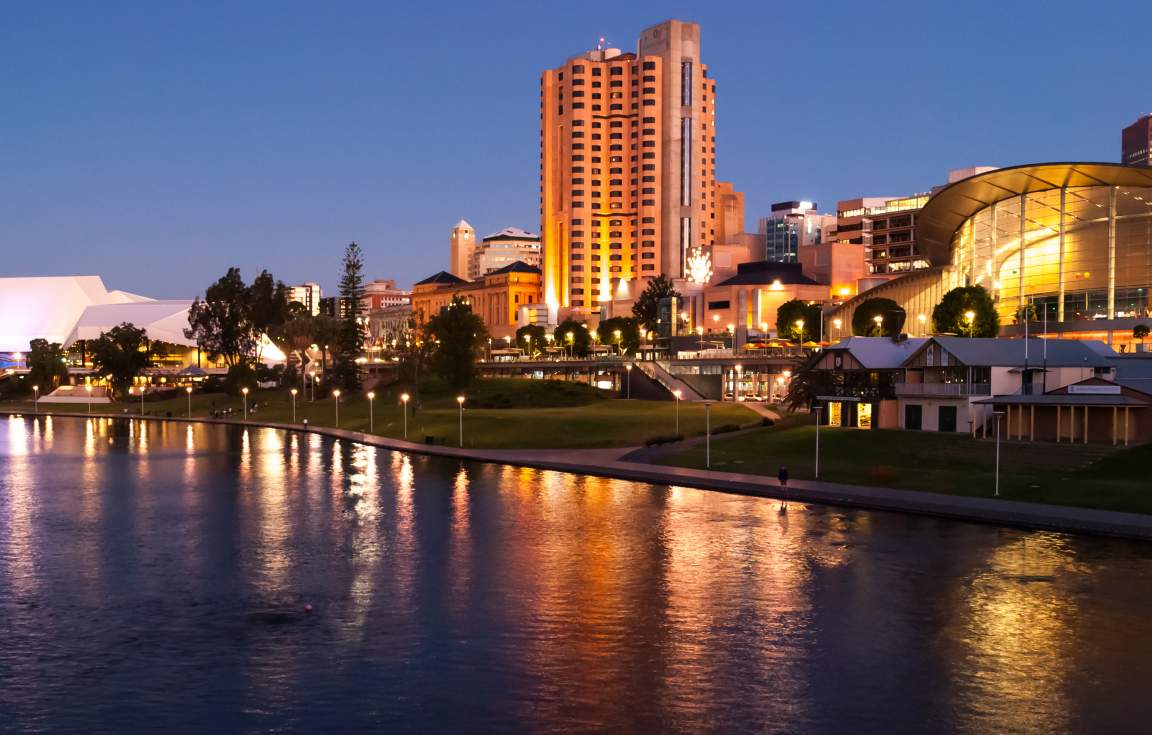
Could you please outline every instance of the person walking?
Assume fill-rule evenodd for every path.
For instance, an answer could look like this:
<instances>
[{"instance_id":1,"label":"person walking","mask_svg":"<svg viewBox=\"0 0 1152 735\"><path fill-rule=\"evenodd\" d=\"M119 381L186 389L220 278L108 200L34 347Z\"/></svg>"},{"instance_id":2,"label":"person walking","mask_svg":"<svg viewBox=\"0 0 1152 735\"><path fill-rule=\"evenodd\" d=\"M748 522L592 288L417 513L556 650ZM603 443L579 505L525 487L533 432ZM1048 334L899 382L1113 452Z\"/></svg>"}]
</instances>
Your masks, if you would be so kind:
<instances>
[{"instance_id":1,"label":"person walking","mask_svg":"<svg viewBox=\"0 0 1152 735\"><path fill-rule=\"evenodd\" d=\"M777 475L781 489L787 490L789 475L788 469L785 466L781 465ZM786 512L787 508L787 502L785 498L781 498L781 502L779 508L779 512Z\"/></svg>"}]
</instances>

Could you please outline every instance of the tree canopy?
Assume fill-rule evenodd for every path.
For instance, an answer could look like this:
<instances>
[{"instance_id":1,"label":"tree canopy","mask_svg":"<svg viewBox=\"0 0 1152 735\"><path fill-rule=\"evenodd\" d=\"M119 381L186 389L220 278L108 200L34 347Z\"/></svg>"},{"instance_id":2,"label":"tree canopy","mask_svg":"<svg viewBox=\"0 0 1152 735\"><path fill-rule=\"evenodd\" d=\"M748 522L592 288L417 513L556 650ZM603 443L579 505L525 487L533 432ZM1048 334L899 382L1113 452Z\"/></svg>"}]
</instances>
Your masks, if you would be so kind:
<instances>
[{"instance_id":1,"label":"tree canopy","mask_svg":"<svg viewBox=\"0 0 1152 735\"><path fill-rule=\"evenodd\" d=\"M287 321L289 313L287 290L283 283L274 280L270 273L262 271L251 286L245 284L239 270L233 267L206 290L204 300L197 298L189 309L189 326L183 333L213 359L223 359L229 367L242 363L250 363L256 360L261 334L273 333Z\"/></svg>"},{"instance_id":2,"label":"tree canopy","mask_svg":"<svg viewBox=\"0 0 1152 735\"><path fill-rule=\"evenodd\" d=\"M555 344L566 349L570 348L573 355L579 357L585 356L590 352L591 342L591 337L586 325L569 318L557 326L553 334Z\"/></svg>"},{"instance_id":3,"label":"tree canopy","mask_svg":"<svg viewBox=\"0 0 1152 735\"><path fill-rule=\"evenodd\" d=\"M617 349L622 353L630 353L635 354L638 350L640 343L640 325L637 319L624 317L614 317L600 322L597 328L599 342Z\"/></svg>"},{"instance_id":4,"label":"tree canopy","mask_svg":"<svg viewBox=\"0 0 1152 735\"><path fill-rule=\"evenodd\" d=\"M39 338L31 340L27 360L29 372L25 381L29 388L34 385L39 387L41 395L46 395L59 386L68 373L65 354L60 343L50 343L44 339Z\"/></svg>"},{"instance_id":5,"label":"tree canopy","mask_svg":"<svg viewBox=\"0 0 1152 735\"><path fill-rule=\"evenodd\" d=\"M776 328L778 336L783 339L794 340L808 340L819 335L822 312L819 304L810 304L797 298L780 304L777 310ZM803 328L797 325L798 320L803 322Z\"/></svg>"},{"instance_id":6,"label":"tree canopy","mask_svg":"<svg viewBox=\"0 0 1152 735\"><path fill-rule=\"evenodd\" d=\"M939 334L952 334L971 337L995 337L999 332L1000 320L991 296L981 285L955 288L946 293L939 304L934 307L932 314L933 330Z\"/></svg>"},{"instance_id":7,"label":"tree canopy","mask_svg":"<svg viewBox=\"0 0 1152 735\"><path fill-rule=\"evenodd\" d=\"M342 314L338 314L340 322L336 338L332 374L332 384L346 391L358 390L361 384L359 367L356 361L361 355L366 334L360 315L360 305L364 295L362 250L355 241L346 246L343 258L343 270L339 286L340 302L347 305Z\"/></svg>"},{"instance_id":8,"label":"tree canopy","mask_svg":"<svg viewBox=\"0 0 1152 735\"><path fill-rule=\"evenodd\" d=\"M488 338L483 320L473 312L468 304L456 297L449 306L428 321L425 327L425 340L432 343L431 367L454 390L460 390L469 386L475 377L477 356Z\"/></svg>"},{"instance_id":9,"label":"tree canopy","mask_svg":"<svg viewBox=\"0 0 1152 735\"><path fill-rule=\"evenodd\" d=\"M855 336L885 336L894 337L900 333L906 320L906 314L903 308L891 299L878 297L866 300L856 307L852 319L852 331Z\"/></svg>"},{"instance_id":10,"label":"tree canopy","mask_svg":"<svg viewBox=\"0 0 1152 735\"><path fill-rule=\"evenodd\" d=\"M666 274L660 274L649 281L647 286L636 299L632 308L633 316L646 331L655 331L657 327L660 300L665 298L681 296L674 288L672 280Z\"/></svg>"},{"instance_id":11,"label":"tree canopy","mask_svg":"<svg viewBox=\"0 0 1152 735\"><path fill-rule=\"evenodd\" d=\"M148 365L150 356L146 331L126 322L114 327L103 333L95 340L89 341L88 349L94 366L98 372L106 377L116 393L121 393L131 386L133 379Z\"/></svg>"},{"instance_id":12,"label":"tree canopy","mask_svg":"<svg viewBox=\"0 0 1152 735\"><path fill-rule=\"evenodd\" d=\"M518 328L515 334L515 341L514 346L525 351L529 357L543 353L547 345L546 335L547 331L543 325L532 324Z\"/></svg>"}]
</instances>

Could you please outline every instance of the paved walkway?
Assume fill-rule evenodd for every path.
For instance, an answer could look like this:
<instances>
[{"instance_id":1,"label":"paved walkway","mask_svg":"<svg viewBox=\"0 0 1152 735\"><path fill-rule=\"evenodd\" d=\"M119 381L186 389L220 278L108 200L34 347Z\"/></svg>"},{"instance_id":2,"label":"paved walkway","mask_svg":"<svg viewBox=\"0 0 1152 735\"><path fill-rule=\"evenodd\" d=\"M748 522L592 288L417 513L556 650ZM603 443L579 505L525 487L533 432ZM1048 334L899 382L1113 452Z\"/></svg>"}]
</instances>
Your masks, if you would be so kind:
<instances>
[{"instance_id":1,"label":"paved walkway","mask_svg":"<svg viewBox=\"0 0 1152 735\"><path fill-rule=\"evenodd\" d=\"M815 481L793 480L785 491L773 478L757 475L654 465L620 460L637 448L530 450L484 450L422 444L335 428L249 421L248 426L314 433L411 453L513 465L578 474L594 475L655 484L668 484L754 496L781 498L795 501L910 513L1035 529L1107 535L1152 541L1152 515L1148 515L984 498ZM202 423L244 425L243 421L220 419L190 419ZM188 422L185 418L144 417L153 421ZM88 417L85 413L52 413L56 416ZM0 409L0 415L22 414ZM102 416L102 418L142 418L138 417Z\"/></svg>"}]
</instances>

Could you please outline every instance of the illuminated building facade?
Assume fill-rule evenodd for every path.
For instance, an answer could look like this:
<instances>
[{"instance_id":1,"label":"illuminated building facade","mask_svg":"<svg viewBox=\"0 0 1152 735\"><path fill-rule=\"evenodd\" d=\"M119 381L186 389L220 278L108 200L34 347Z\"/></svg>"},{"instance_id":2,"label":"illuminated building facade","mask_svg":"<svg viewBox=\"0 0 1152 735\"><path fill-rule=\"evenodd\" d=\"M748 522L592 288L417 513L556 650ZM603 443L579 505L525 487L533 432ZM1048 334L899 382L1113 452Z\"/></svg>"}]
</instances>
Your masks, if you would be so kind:
<instances>
[{"instance_id":1,"label":"illuminated building facade","mask_svg":"<svg viewBox=\"0 0 1152 735\"><path fill-rule=\"evenodd\" d=\"M535 234L516 227L509 227L482 239L478 247L472 252L468 269L468 280L475 280L490 272L519 261L536 268L541 268L542 264L540 238Z\"/></svg>"},{"instance_id":2,"label":"illuminated building facade","mask_svg":"<svg viewBox=\"0 0 1152 735\"><path fill-rule=\"evenodd\" d=\"M411 292L412 316L417 327L421 327L456 298L464 300L484 321L492 337L501 338L514 333L518 325L517 318L521 307L542 303L542 277L539 269L521 262L516 262L470 282L443 271L414 284Z\"/></svg>"},{"instance_id":3,"label":"illuminated building facade","mask_svg":"<svg viewBox=\"0 0 1152 735\"><path fill-rule=\"evenodd\" d=\"M634 54L603 46L575 57L541 75L541 227L546 302L554 313L597 314L602 304L629 292L629 283L662 274L684 278L693 249L709 250L715 239L715 82L708 78L700 53L700 30L697 24L671 20L643 31Z\"/></svg>"},{"instance_id":4,"label":"illuminated building facade","mask_svg":"<svg viewBox=\"0 0 1152 735\"><path fill-rule=\"evenodd\" d=\"M1135 166L1152 166L1152 113L1142 117L1122 131L1122 163Z\"/></svg>"},{"instance_id":5,"label":"illuminated building facade","mask_svg":"<svg viewBox=\"0 0 1152 735\"><path fill-rule=\"evenodd\" d=\"M466 221L462 219L452 228L450 239L450 257L449 272L462 279L468 279L470 264L477 246L475 229Z\"/></svg>"},{"instance_id":6,"label":"illuminated building facade","mask_svg":"<svg viewBox=\"0 0 1152 735\"><path fill-rule=\"evenodd\" d=\"M926 193L894 198L882 197L862 198L840 201L837 207L837 237L840 242L864 246L869 273L877 275L896 275L928 267L928 262L922 256L915 240L915 230L918 213L930 196Z\"/></svg>"},{"instance_id":7,"label":"illuminated building facade","mask_svg":"<svg viewBox=\"0 0 1152 735\"><path fill-rule=\"evenodd\" d=\"M806 201L788 201L772 204L770 216L760 219L759 230L765 241L764 260L782 263L799 263L801 248L808 246L817 245L828 240L836 231L837 218L833 215L818 213L815 203Z\"/></svg>"}]
</instances>

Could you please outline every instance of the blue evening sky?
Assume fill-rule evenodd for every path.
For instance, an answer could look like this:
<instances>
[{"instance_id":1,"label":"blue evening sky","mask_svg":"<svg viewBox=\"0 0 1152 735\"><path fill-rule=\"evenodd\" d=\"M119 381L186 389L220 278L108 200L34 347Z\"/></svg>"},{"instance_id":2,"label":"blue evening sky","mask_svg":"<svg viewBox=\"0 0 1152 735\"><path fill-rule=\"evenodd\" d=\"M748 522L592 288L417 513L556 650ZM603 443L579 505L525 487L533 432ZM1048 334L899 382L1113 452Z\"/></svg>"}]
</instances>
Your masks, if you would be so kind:
<instances>
[{"instance_id":1,"label":"blue evening sky","mask_svg":"<svg viewBox=\"0 0 1152 735\"><path fill-rule=\"evenodd\" d=\"M0 11L0 275L101 274L109 286L161 297L192 297L233 264L249 277L265 266L288 283L312 280L334 287L343 245L354 238L366 249L368 277L394 277L405 285L447 266L448 230L462 217L484 234L509 225L538 230L538 74L606 38L628 51L642 28L673 16L702 23L704 59L718 83L718 166L720 177L746 192L748 227L777 200L811 198L830 211L840 197L911 194L943 181L949 168L1059 160L1118 160L1120 128L1152 109L1147 40L1152 4L1145 2L571 2L312 2L45 2L6 3Z\"/></svg>"}]
</instances>

